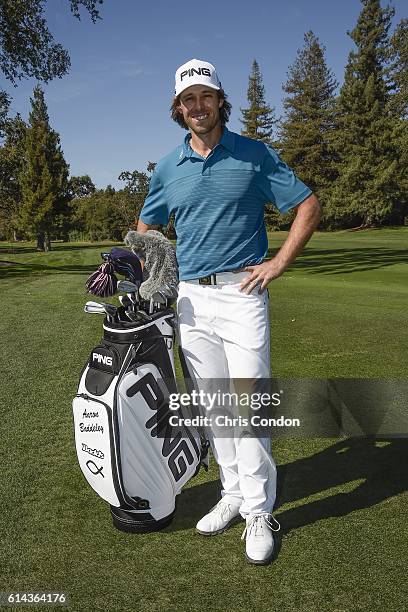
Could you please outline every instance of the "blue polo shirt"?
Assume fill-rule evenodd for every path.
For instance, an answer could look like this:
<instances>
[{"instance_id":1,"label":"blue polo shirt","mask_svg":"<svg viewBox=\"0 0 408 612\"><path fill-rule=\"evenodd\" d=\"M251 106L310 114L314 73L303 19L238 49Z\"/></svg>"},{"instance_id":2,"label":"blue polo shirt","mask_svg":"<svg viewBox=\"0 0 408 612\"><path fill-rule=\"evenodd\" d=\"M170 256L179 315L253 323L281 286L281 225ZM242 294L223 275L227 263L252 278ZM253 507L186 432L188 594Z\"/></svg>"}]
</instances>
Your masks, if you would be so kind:
<instances>
[{"instance_id":1,"label":"blue polo shirt","mask_svg":"<svg viewBox=\"0 0 408 612\"><path fill-rule=\"evenodd\" d=\"M194 279L213 273L237 269L248 265L261 263L267 254L268 243L264 217L264 204L272 202L282 214L298 205L312 193L309 189L280 158L274 149L261 142L236 134L224 128L222 138L206 159L193 151L190 145L191 133L187 134L184 143L159 161L151 178L150 189L140 215L141 220L148 225L167 225L170 213L174 212L177 237L176 251L180 280Z\"/></svg>"}]
</instances>

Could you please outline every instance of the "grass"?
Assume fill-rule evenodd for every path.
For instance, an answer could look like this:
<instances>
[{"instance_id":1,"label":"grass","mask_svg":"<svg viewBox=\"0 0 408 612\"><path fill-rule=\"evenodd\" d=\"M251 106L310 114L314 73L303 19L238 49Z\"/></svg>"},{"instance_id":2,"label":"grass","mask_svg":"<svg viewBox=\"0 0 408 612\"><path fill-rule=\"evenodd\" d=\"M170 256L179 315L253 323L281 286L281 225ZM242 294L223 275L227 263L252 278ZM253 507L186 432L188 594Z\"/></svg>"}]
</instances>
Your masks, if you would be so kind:
<instances>
[{"instance_id":1,"label":"grass","mask_svg":"<svg viewBox=\"0 0 408 612\"><path fill-rule=\"evenodd\" d=\"M194 533L194 524L219 496L216 465L190 482L180 497L175 522L162 533L135 536L121 533L112 528L107 505L88 488L77 465L73 440L71 405L82 366L101 334L101 319L83 315L84 281L100 262L99 253L111 245L57 244L51 253L36 253L32 245L0 243L2 404L1 409L1 509L0 590L64 591L69 595L70 610L210 611L235 612L239 610L322 612L377 611L398 612L407 609L406 562L408 548L405 533L408 508L407 442L400 438L276 439L273 452L279 467L279 493L277 515L284 528L276 561L264 569L248 565L244 559L240 524L219 537L204 540ZM408 228L317 234L290 270L270 285L272 358L275 377L330 377L407 378ZM270 242L273 253L285 237L285 233L272 233Z\"/></svg>"}]
</instances>

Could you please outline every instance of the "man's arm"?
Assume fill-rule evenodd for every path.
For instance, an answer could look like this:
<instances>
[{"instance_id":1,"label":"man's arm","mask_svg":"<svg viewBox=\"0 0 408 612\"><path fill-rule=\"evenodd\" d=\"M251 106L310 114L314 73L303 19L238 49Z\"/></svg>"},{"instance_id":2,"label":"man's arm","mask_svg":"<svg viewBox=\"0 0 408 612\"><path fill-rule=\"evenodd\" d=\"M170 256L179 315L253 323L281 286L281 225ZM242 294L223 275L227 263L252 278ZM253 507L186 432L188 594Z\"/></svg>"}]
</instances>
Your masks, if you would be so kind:
<instances>
[{"instance_id":1,"label":"man's arm","mask_svg":"<svg viewBox=\"0 0 408 612\"><path fill-rule=\"evenodd\" d=\"M137 226L137 232L141 233L142 234L146 233L148 230L153 229L157 229L158 227L158 225L150 225L146 224L142 221L139 218Z\"/></svg>"},{"instance_id":2,"label":"man's arm","mask_svg":"<svg viewBox=\"0 0 408 612\"><path fill-rule=\"evenodd\" d=\"M241 283L241 290L248 294L252 291L255 286L260 285L259 291L262 292L266 287L270 281L281 276L288 267L296 258L308 241L316 228L320 220L322 211L321 206L314 194L311 194L308 198L301 203L296 209L296 216L293 222L286 240L274 258L261 264L247 267L244 270L252 273Z\"/></svg>"}]
</instances>

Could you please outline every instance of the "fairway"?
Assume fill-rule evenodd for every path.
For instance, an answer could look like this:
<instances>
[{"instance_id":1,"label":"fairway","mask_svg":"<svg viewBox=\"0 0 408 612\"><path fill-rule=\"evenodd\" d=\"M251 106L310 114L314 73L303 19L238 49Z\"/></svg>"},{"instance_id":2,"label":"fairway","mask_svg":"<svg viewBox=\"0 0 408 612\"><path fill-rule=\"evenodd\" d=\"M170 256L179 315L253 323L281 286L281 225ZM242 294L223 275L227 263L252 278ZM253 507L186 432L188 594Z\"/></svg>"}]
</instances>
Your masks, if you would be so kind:
<instances>
[{"instance_id":1,"label":"fairway","mask_svg":"<svg viewBox=\"0 0 408 612\"><path fill-rule=\"evenodd\" d=\"M276 515L282 526L277 558L269 567L254 567L244 561L241 523L220 536L204 539L195 533L195 522L218 500L219 484L214 460L208 474L201 472L180 495L175 522L161 533L131 536L113 529L108 507L87 485L76 462L71 407L80 372L90 352L101 336L102 318L84 314L84 280L100 263L100 253L114 244L55 243L50 253L36 253L32 244L0 244L2 413L1 418L1 513L0 591L66 592L72 611L205 611L236 612L240 610L320 612L378 611L401 612L407 609L406 561L408 554L406 519L408 512L408 444L405 438L373 439L277 439L273 453L278 465L279 494ZM273 376L288 378L358 377L365 378L408 378L408 227L357 232L317 233L303 253L285 275L269 284ZM284 232L270 233L271 257L286 236Z\"/></svg>"}]
</instances>

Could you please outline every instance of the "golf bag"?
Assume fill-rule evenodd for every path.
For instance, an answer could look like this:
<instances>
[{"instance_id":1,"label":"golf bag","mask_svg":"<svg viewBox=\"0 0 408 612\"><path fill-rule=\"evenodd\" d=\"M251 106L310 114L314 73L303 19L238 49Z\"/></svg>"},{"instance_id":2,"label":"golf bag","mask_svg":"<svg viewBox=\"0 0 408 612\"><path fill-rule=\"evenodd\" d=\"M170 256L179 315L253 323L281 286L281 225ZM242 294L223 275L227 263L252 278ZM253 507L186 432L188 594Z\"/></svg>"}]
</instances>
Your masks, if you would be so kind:
<instances>
[{"instance_id":1,"label":"golf bag","mask_svg":"<svg viewBox=\"0 0 408 612\"><path fill-rule=\"evenodd\" d=\"M172 426L169 419L177 413L169 409L169 394L177 393L173 356L174 334L174 312L167 303L156 304L154 308L144 303L139 303L141 318L131 321L126 319L123 305L119 308L116 317L106 315L103 324L103 337L99 345L93 348L81 375L77 394L73 401L73 411L76 449L81 469L90 486L110 505L113 522L118 529L129 532L155 531L166 527L172 520L175 510L176 497L186 482L197 473L207 449L197 430L180 425Z\"/></svg>"}]
</instances>

